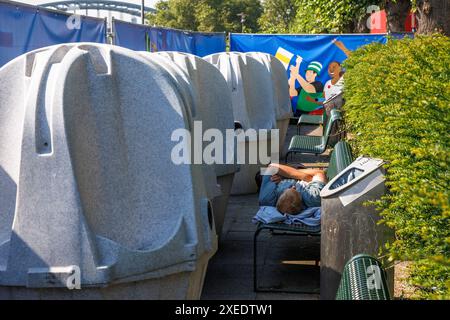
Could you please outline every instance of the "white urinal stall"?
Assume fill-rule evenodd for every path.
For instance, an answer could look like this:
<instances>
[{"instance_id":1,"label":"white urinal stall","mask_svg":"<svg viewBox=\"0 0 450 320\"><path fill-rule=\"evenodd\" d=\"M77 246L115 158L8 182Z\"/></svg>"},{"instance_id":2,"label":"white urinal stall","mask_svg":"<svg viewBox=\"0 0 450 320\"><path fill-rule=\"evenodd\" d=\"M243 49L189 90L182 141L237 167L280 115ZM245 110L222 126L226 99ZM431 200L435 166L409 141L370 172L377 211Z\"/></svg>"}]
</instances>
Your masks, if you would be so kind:
<instances>
[{"instance_id":1,"label":"white urinal stall","mask_svg":"<svg viewBox=\"0 0 450 320\"><path fill-rule=\"evenodd\" d=\"M190 127L188 111L195 100L189 93L192 83L179 84L165 67L130 50L102 44L79 43L59 45L38 50L20 56L0 69L0 190L0 299L196 299L200 297L208 261L218 248L212 207L207 195L205 175L200 166L174 165L171 160L172 147L171 134L176 129ZM80 279L81 290L68 290L66 285L77 284L77 275Z\"/></svg>"},{"instance_id":2,"label":"white urinal stall","mask_svg":"<svg viewBox=\"0 0 450 320\"><path fill-rule=\"evenodd\" d=\"M244 131L251 129L258 131L261 129L266 130L271 130L276 128L276 120L274 102L274 93L271 75L267 70L267 67L256 59L241 53L234 52L213 54L204 58L204 59L219 69L227 81L229 90L232 96L233 110L234 120L240 123ZM231 193L235 195L256 193L257 189L255 181L255 176L258 171L267 164L260 161L261 160L258 156L258 161L250 163L246 160L245 163L239 162L241 169L236 175L233 184ZM268 134L264 135L257 134L256 137L238 137L238 150L246 150L245 156L247 160L249 155L249 150L254 150L260 146L265 145L267 149L267 157L278 153L278 147L279 141L277 137L276 142L277 148L273 148L274 142L272 133L268 132Z\"/></svg>"},{"instance_id":3,"label":"white urinal stall","mask_svg":"<svg viewBox=\"0 0 450 320\"><path fill-rule=\"evenodd\" d=\"M279 138L280 156L284 157L284 146L290 119L293 115L292 112L287 73L285 68L282 62L274 56L266 53L258 52L249 52L245 54L257 60L261 63L265 65L272 78L272 85L274 92L273 99L274 97L274 106L276 114L276 125L279 130Z\"/></svg>"},{"instance_id":4,"label":"white urinal stall","mask_svg":"<svg viewBox=\"0 0 450 320\"><path fill-rule=\"evenodd\" d=\"M187 79L191 85L194 103L189 105L193 108L188 111L191 115L191 123L190 123L192 139L201 138L207 131L213 129L219 130L223 138L221 147L223 152L222 157L216 157L217 161L214 165L207 164L203 158L202 165L203 170L208 172L212 169L217 180L217 184L220 185L220 194L209 194L212 201L217 234L220 235L222 231L228 201L234 176L239 169L233 160L232 164L227 164L225 149L227 151L226 141L227 129L233 131L234 127L233 112L231 98L226 81L220 72L213 65L198 57L190 54L177 52L159 52L155 53L141 52L142 56L151 59L165 60L161 65L166 65L168 70L172 69L173 72L184 73L180 77ZM194 121L201 122L202 126L201 137L194 137ZM211 142L203 142L200 152L204 151ZM215 186L207 187L207 191L213 191ZM192 150L198 153L198 150Z\"/></svg>"}]
</instances>

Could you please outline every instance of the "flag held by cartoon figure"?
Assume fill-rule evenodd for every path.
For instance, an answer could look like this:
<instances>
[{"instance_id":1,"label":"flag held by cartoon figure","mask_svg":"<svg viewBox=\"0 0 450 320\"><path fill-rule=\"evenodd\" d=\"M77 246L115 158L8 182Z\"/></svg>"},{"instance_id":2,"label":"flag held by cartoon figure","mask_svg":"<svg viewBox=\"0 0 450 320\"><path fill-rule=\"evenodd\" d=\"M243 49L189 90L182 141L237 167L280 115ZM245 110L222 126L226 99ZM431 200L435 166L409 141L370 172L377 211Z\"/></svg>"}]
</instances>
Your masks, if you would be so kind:
<instances>
[{"instance_id":1,"label":"flag held by cartoon figure","mask_svg":"<svg viewBox=\"0 0 450 320\"><path fill-rule=\"evenodd\" d=\"M286 69L287 70L293 57L294 57L294 54L281 47L277 49L277 51L275 56L282 62Z\"/></svg>"}]
</instances>

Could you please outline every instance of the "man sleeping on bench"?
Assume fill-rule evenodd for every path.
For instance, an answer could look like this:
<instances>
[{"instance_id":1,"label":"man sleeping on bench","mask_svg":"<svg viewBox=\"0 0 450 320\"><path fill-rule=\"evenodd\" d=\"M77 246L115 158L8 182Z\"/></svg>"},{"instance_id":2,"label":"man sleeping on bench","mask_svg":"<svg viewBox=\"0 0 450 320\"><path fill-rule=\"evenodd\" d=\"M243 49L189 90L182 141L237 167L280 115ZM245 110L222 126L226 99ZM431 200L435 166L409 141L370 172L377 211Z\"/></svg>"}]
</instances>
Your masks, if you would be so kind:
<instances>
[{"instance_id":1,"label":"man sleeping on bench","mask_svg":"<svg viewBox=\"0 0 450 320\"><path fill-rule=\"evenodd\" d=\"M296 169L285 165L277 164L271 164L268 168L278 169L278 173L272 176L268 175L263 176L259 197L259 202L260 206L276 206L279 212L293 215L298 214L306 208L315 207L320 207L321 203L320 192L326 184L327 180L325 172L319 169Z\"/></svg>"}]
</instances>

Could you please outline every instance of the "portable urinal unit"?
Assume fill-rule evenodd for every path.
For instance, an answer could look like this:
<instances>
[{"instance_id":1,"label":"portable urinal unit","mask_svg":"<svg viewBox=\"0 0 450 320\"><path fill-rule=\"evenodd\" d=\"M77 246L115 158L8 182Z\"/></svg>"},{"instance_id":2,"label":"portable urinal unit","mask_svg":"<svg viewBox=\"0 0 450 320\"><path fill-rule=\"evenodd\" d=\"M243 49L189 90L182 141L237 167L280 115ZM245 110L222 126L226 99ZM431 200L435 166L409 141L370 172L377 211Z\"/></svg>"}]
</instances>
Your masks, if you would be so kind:
<instances>
[{"instance_id":1,"label":"portable urinal unit","mask_svg":"<svg viewBox=\"0 0 450 320\"><path fill-rule=\"evenodd\" d=\"M276 120L276 125L279 130L279 139L280 155L284 156L284 148L287 132L289 126L290 118L293 116L289 91L288 77L287 76L286 70L282 62L274 56L266 53L258 52L248 52L246 55L256 59L261 63L265 65L272 78L272 84L274 92L274 104Z\"/></svg>"},{"instance_id":2,"label":"portable urinal unit","mask_svg":"<svg viewBox=\"0 0 450 320\"><path fill-rule=\"evenodd\" d=\"M222 230L228 201L234 176L239 169L235 162L235 146L233 112L230 93L226 82L220 71L209 63L197 56L190 54L178 52L166 52L152 53L142 52L143 56L150 58L156 57L167 59L168 69L181 73L176 70L178 66L185 75L180 75L181 78L187 78L192 88L194 99L190 112L191 116L191 137L193 141L202 142L202 148L194 149L195 156L192 157L191 161L203 164L205 172L212 168L220 188L220 195L211 194L217 233L220 237ZM214 188L206 188L211 191Z\"/></svg>"},{"instance_id":3,"label":"portable urinal unit","mask_svg":"<svg viewBox=\"0 0 450 320\"><path fill-rule=\"evenodd\" d=\"M237 133L237 160L241 170L235 176L231 192L235 195L257 193L257 186L255 182L255 176L261 167L267 166L271 158L278 158L278 149L279 139L270 131L276 128L272 81L266 67L255 59L244 54L235 52L214 54L203 58L220 70L227 82L232 98L234 121L239 123L243 129Z\"/></svg>"},{"instance_id":4,"label":"portable urinal unit","mask_svg":"<svg viewBox=\"0 0 450 320\"><path fill-rule=\"evenodd\" d=\"M166 69L127 49L102 44L80 43L59 45L41 49L20 56L0 69L0 276L0 299L196 299L200 297L208 261L218 248L212 208L206 194L203 172L196 166L174 164L171 156L174 142L170 140L174 130L189 128L185 104L193 100L180 89Z\"/></svg>"}]
</instances>

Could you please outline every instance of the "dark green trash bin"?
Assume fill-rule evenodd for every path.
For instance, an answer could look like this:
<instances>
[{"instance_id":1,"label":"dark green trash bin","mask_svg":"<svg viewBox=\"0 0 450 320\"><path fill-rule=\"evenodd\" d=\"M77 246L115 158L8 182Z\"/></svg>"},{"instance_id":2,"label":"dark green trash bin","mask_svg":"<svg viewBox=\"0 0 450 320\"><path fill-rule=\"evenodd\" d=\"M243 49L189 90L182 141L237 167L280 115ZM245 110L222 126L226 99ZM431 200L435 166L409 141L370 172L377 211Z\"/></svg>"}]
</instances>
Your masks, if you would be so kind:
<instances>
[{"instance_id":1,"label":"dark green trash bin","mask_svg":"<svg viewBox=\"0 0 450 320\"><path fill-rule=\"evenodd\" d=\"M340 284L336 297L336 300L390 300L390 295L386 279L386 273L380 262L376 259L368 255L362 254L354 257L345 265Z\"/></svg>"},{"instance_id":2,"label":"dark green trash bin","mask_svg":"<svg viewBox=\"0 0 450 320\"><path fill-rule=\"evenodd\" d=\"M374 205L367 205L367 202L378 200L386 193L384 164L383 160L364 157L359 157L349 166L336 175L321 191L322 204L321 229L321 271L320 280L321 284L320 295L322 300L330 300L335 299L345 265L353 257L362 253L377 257L382 253L386 242L392 241L394 236L393 231L384 224L379 223L381 219L378 211ZM392 291L394 279L393 270L389 269L387 276L387 282ZM386 265L387 261L381 261Z\"/></svg>"}]
</instances>

